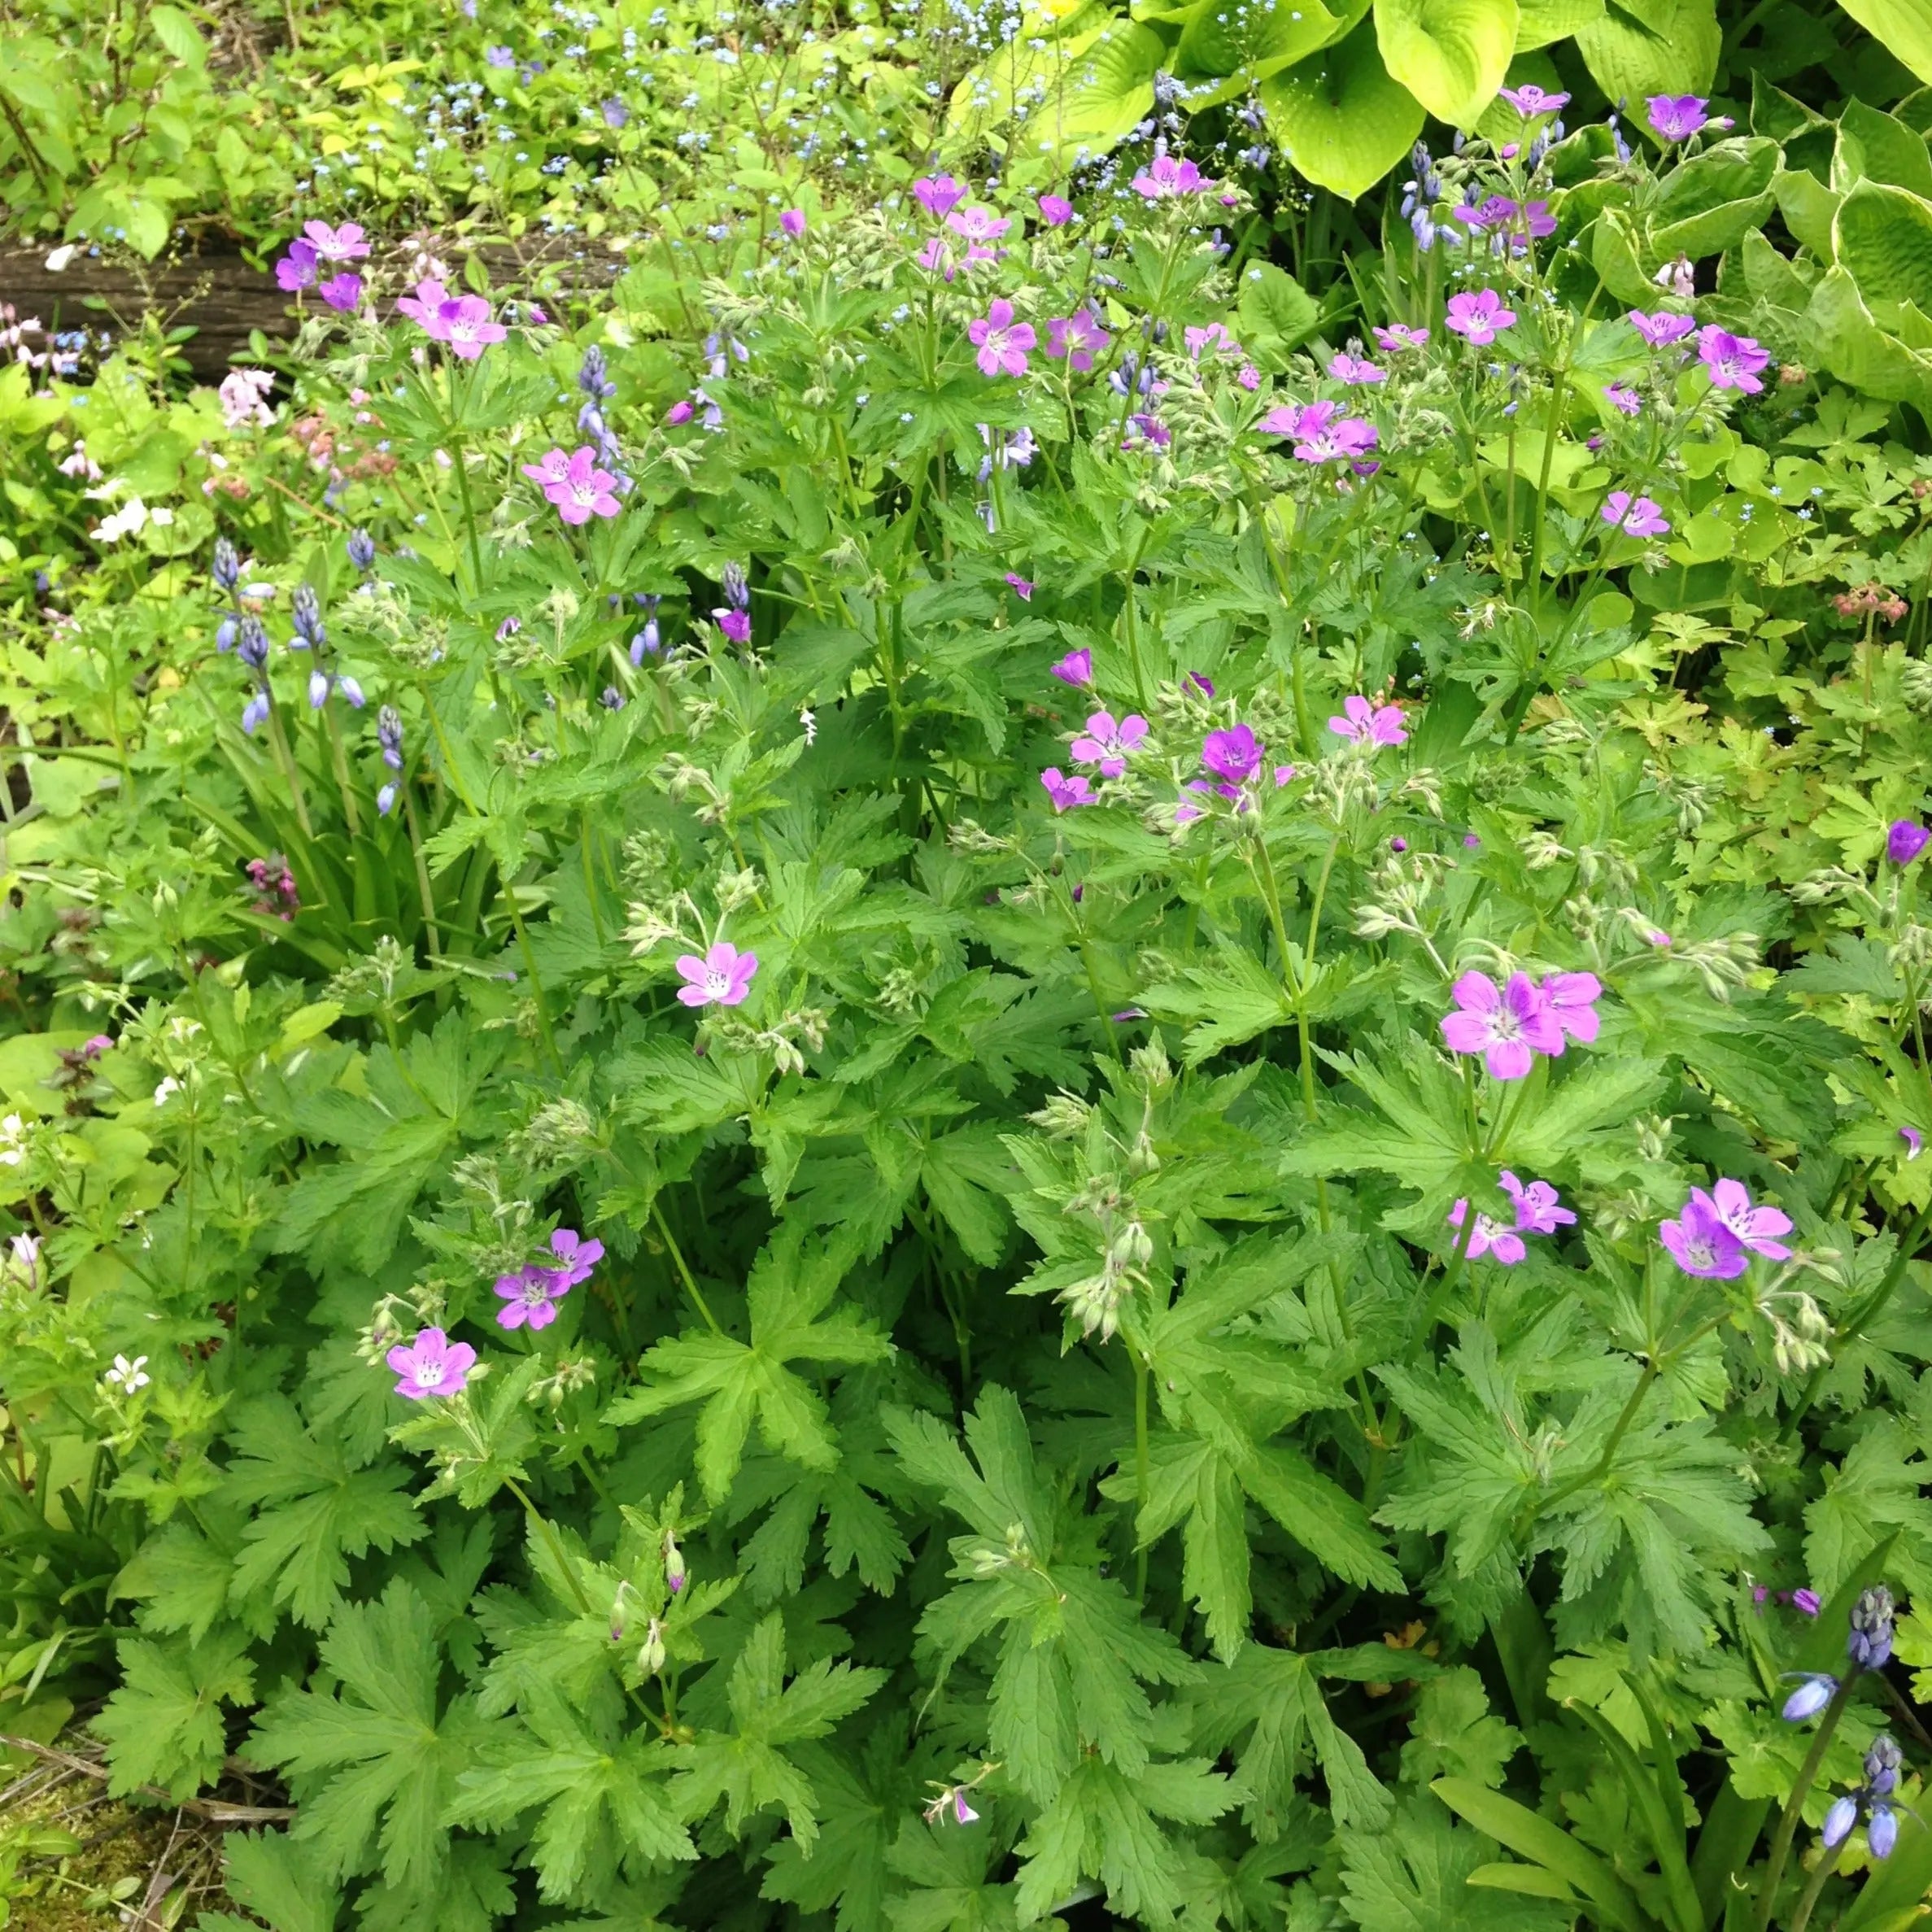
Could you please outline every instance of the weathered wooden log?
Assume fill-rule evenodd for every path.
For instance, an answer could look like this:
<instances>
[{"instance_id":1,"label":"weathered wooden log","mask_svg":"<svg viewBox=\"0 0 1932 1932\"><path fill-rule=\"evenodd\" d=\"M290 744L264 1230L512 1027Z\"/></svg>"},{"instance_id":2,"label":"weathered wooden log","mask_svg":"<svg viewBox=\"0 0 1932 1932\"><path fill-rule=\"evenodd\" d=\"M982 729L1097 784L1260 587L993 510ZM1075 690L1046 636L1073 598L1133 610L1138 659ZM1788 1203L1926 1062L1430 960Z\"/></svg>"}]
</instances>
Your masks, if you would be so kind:
<instances>
[{"instance_id":1,"label":"weathered wooden log","mask_svg":"<svg viewBox=\"0 0 1932 1932\"><path fill-rule=\"evenodd\" d=\"M167 326L194 329L179 350L197 381L217 383L233 361L246 359L251 332L259 330L273 340L293 336L299 320L293 298L278 286L273 272L252 267L239 253L202 253L170 263L146 264L77 255L59 271L47 267L50 249L0 248L0 302L11 304L19 317L36 319L48 333L81 329L116 334L137 329L150 311ZM471 251L443 245L439 257L453 266L473 251L482 257L494 287L529 289L538 280L564 294L608 286L624 262L573 238L541 238L522 242L483 244ZM414 250L396 246L384 252L404 261Z\"/></svg>"}]
</instances>

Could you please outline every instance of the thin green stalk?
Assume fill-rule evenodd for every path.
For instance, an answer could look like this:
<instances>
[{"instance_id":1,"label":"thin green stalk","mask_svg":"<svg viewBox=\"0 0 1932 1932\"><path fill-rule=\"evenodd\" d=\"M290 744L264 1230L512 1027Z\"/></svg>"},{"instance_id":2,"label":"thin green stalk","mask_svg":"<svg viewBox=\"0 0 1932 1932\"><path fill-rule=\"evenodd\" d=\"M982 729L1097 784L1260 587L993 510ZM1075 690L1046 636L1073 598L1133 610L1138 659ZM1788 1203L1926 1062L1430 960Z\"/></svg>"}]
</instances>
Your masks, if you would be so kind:
<instances>
[{"instance_id":1,"label":"thin green stalk","mask_svg":"<svg viewBox=\"0 0 1932 1932\"><path fill-rule=\"evenodd\" d=\"M503 883L502 891L531 988L540 1033L555 1072L561 1079L565 1070L553 1032L544 986L539 975L526 923L517 901L514 884L506 879Z\"/></svg>"},{"instance_id":2,"label":"thin green stalk","mask_svg":"<svg viewBox=\"0 0 1932 1932\"><path fill-rule=\"evenodd\" d=\"M314 835L299 772L281 722L279 708L272 690L264 689L268 700L268 718L272 746L290 789L291 804L304 838L312 842Z\"/></svg>"},{"instance_id":3,"label":"thin green stalk","mask_svg":"<svg viewBox=\"0 0 1932 1932\"><path fill-rule=\"evenodd\" d=\"M427 949L432 960L440 956L440 943L433 887L423 849L420 826L411 788L406 780L399 783L407 831L412 850L415 874L424 917Z\"/></svg>"},{"instance_id":4,"label":"thin green stalk","mask_svg":"<svg viewBox=\"0 0 1932 1932\"><path fill-rule=\"evenodd\" d=\"M661 1236L665 1243L685 1289L707 1325L714 1334L722 1334L723 1331L710 1310L685 1259L658 1202L653 1199L652 1212Z\"/></svg>"},{"instance_id":5,"label":"thin green stalk","mask_svg":"<svg viewBox=\"0 0 1932 1932\"><path fill-rule=\"evenodd\" d=\"M1780 1818L1771 1844L1755 1915L1755 1932L1768 1932L1776 1899L1805 1799L1812 1786L1860 1673L1860 1666L1853 1660L1832 1694Z\"/></svg>"},{"instance_id":6,"label":"thin green stalk","mask_svg":"<svg viewBox=\"0 0 1932 1932\"><path fill-rule=\"evenodd\" d=\"M339 722L332 705L325 703L321 712L329 745L332 765L343 809L347 830L351 840L360 836L360 816L355 800Z\"/></svg>"},{"instance_id":7,"label":"thin green stalk","mask_svg":"<svg viewBox=\"0 0 1932 1932\"><path fill-rule=\"evenodd\" d=\"M1135 1402L1136 1529L1136 1602L1145 1603L1149 1550L1145 1541L1140 1541L1140 1522L1148 1506L1150 1488L1150 1464L1148 1392L1149 1372L1145 1356L1135 1350Z\"/></svg>"},{"instance_id":8,"label":"thin green stalk","mask_svg":"<svg viewBox=\"0 0 1932 1932\"><path fill-rule=\"evenodd\" d=\"M1789 1927L1788 1932L1803 1932L1809 1921L1825 1885L1835 1871L1844 1843L1842 1839L1838 1844L1823 1848Z\"/></svg>"}]
</instances>

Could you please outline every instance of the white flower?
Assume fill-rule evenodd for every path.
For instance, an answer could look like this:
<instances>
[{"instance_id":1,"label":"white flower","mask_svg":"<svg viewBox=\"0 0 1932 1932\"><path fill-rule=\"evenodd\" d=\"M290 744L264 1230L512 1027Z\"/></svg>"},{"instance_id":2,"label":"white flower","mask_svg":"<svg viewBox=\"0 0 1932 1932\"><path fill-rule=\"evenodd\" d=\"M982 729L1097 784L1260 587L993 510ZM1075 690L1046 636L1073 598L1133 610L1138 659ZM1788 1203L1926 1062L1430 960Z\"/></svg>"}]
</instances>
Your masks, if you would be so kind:
<instances>
[{"instance_id":1,"label":"white flower","mask_svg":"<svg viewBox=\"0 0 1932 1932\"><path fill-rule=\"evenodd\" d=\"M0 1123L0 1165L17 1166L24 1160L26 1150L23 1142L24 1131L21 1117L16 1113L8 1114Z\"/></svg>"},{"instance_id":2,"label":"white flower","mask_svg":"<svg viewBox=\"0 0 1932 1932\"><path fill-rule=\"evenodd\" d=\"M89 534L95 542L106 545L116 544L124 538L137 535L150 521L150 513L142 499L137 496L132 499L119 511L107 517Z\"/></svg>"},{"instance_id":3,"label":"white flower","mask_svg":"<svg viewBox=\"0 0 1932 1932\"><path fill-rule=\"evenodd\" d=\"M50 252L46 259L45 266L47 271L54 273L63 272L80 251L78 244L68 243L57 247Z\"/></svg>"},{"instance_id":4,"label":"white flower","mask_svg":"<svg viewBox=\"0 0 1932 1932\"><path fill-rule=\"evenodd\" d=\"M181 1082L172 1075L164 1078L155 1088L153 1097L153 1105L157 1108L162 1107L171 1095L181 1090Z\"/></svg>"},{"instance_id":5,"label":"white flower","mask_svg":"<svg viewBox=\"0 0 1932 1932\"><path fill-rule=\"evenodd\" d=\"M104 1372L103 1380L130 1394L149 1385L151 1379L143 1372L149 1358L144 1354L137 1356L131 1362L124 1355L117 1354L113 1366Z\"/></svg>"}]
</instances>

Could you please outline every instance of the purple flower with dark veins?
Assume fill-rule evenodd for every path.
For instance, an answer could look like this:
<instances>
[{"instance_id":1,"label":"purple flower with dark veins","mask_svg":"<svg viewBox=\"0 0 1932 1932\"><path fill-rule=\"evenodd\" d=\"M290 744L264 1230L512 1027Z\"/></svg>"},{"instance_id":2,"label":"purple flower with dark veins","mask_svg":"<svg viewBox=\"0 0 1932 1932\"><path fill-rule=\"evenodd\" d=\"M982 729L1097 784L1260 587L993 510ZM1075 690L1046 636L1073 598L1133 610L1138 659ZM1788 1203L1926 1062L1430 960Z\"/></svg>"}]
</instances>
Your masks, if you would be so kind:
<instances>
[{"instance_id":1,"label":"purple flower with dark veins","mask_svg":"<svg viewBox=\"0 0 1932 1932\"><path fill-rule=\"evenodd\" d=\"M1775 1237L1790 1232L1793 1223L1782 1210L1768 1206L1753 1206L1743 1184L1725 1177L1716 1182L1707 1194L1703 1189L1693 1189L1693 1201L1702 1204L1746 1249L1769 1259L1781 1261L1790 1259L1792 1251Z\"/></svg>"},{"instance_id":2,"label":"purple flower with dark veins","mask_svg":"<svg viewBox=\"0 0 1932 1932\"><path fill-rule=\"evenodd\" d=\"M1110 713L1101 709L1088 716L1085 733L1073 739L1070 749L1073 758L1077 763L1097 765L1104 778L1117 778L1124 772L1128 755L1147 738L1149 728L1146 719L1137 714L1130 714L1117 723Z\"/></svg>"},{"instance_id":3,"label":"purple flower with dark veins","mask_svg":"<svg viewBox=\"0 0 1932 1932\"><path fill-rule=\"evenodd\" d=\"M1088 688L1093 684L1091 649L1083 647L1071 652L1049 668L1049 674L1060 681L1078 688Z\"/></svg>"},{"instance_id":4,"label":"purple flower with dark veins","mask_svg":"<svg viewBox=\"0 0 1932 1932\"><path fill-rule=\"evenodd\" d=\"M1223 796L1234 796L1234 790L1259 766L1263 750L1251 728L1244 723L1208 734L1203 742L1202 762L1223 783L1220 787Z\"/></svg>"},{"instance_id":5,"label":"purple flower with dark veins","mask_svg":"<svg viewBox=\"0 0 1932 1932\"><path fill-rule=\"evenodd\" d=\"M1516 1210L1516 1227L1519 1232L1548 1235L1555 1232L1559 1227L1576 1223L1577 1214L1562 1206L1558 1191L1546 1181L1534 1180L1524 1184L1511 1171L1505 1170L1499 1174L1499 1185L1514 1201Z\"/></svg>"},{"instance_id":6,"label":"purple flower with dark veins","mask_svg":"<svg viewBox=\"0 0 1932 1932\"><path fill-rule=\"evenodd\" d=\"M1509 103L1525 120L1541 115L1559 113L1572 98L1566 93L1547 94L1539 85L1526 84L1516 88L1505 87L1500 90L1501 98Z\"/></svg>"},{"instance_id":7,"label":"purple flower with dark veins","mask_svg":"<svg viewBox=\"0 0 1932 1932\"><path fill-rule=\"evenodd\" d=\"M1735 1233L1725 1223L1702 1189L1694 1190L1677 1219L1664 1220L1659 1228L1659 1241L1683 1272L1699 1278L1730 1280L1747 1271L1750 1257Z\"/></svg>"},{"instance_id":8,"label":"purple flower with dark veins","mask_svg":"<svg viewBox=\"0 0 1932 1932\"><path fill-rule=\"evenodd\" d=\"M1595 975L1587 973L1555 973L1546 977L1538 989L1565 1037L1586 1045L1595 1042L1601 1026L1594 1003L1601 996L1601 983Z\"/></svg>"},{"instance_id":9,"label":"purple flower with dark veins","mask_svg":"<svg viewBox=\"0 0 1932 1932\"><path fill-rule=\"evenodd\" d=\"M1629 312L1628 320L1646 342L1654 349L1668 347L1694 332L1697 325L1693 317L1663 311L1652 313L1634 310Z\"/></svg>"},{"instance_id":10,"label":"purple flower with dark veins","mask_svg":"<svg viewBox=\"0 0 1932 1932\"><path fill-rule=\"evenodd\" d=\"M1516 972L1501 989L1487 975L1471 970L1457 979L1450 990L1457 1008L1439 1023L1446 1045L1458 1054L1483 1054L1487 1071L1497 1079L1522 1079L1529 1072L1536 1053L1555 1056L1563 1051L1563 1033L1544 998L1526 973Z\"/></svg>"},{"instance_id":11,"label":"purple flower with dark veins","mask_svg":"<svg viewBox=\"0 0 1932 1932\"><path fill-rule=\"evenodd\" d=\"M1708 123L1706 98L1689 94L1673 96L1661 94L1648 98L1646 102L1649 124L1662 142L1670 143L1688 140Z\"/></svg>"},{"instance_id":12,"label":"purple flower with dark veins","mask_svg":"<svg viewBox=\"0 0 1932 1932\"><path fill-rule=\"evenodd\" d=\"M1092 795L1090 783L1084 775L1076 774L1069 778L1057 767L1048 767L1041 773L1041 782L1057 813L1096 802Z\"/></svg>"},{"instance_id":13,"label":"purple flower with dark veins","mask_svg":"<svg viewBox=\"0 0 1932 1932\"><path fill-rule=\"evenodd\" d=\"M411 1345L393 1346L385 1357L388 1367L399 1377L395 1393L411 1401L460 1393L477 1359L475 1350L467 1343L450 1341L443 1328L432 1327L421 1330Z\"/></svg>"},{"instance_id":14,"label":"purple flower with dark veins","mask_svg":"<svg viewBox=\"0 0 1932 1932\"><path fill-rule=\"evenodd\" d=\"M1463 336L1472 346L1481 347L1493 342L1498 334L1513 325L1517 318L1498 292L1488 289L1452 295L1446 304L1446 326L1452 332Z\"/></svg>"},{"instance_id":15,"label":"purple flower with dark veins","mask_svg":"<svg viewBox=\"0 0 1932 1932\"><path fill-rule=\"evenodd\" d=\"M1738 390L1747 394L1758 394L1764 389L1759 373L1769 364L1769 355L1754 338L1740 337L1712 325L1699 332L1699 354L1715 388Z\"/></svg>"},{"instance_id":16,"label":"purple flower with dark veins","mask_svg":"<svg viewBox=\"0 0 1932 1932\"><path fill-rule=\"evenodd\" d=\"M1624 533L1641 539L1667 534L1672 526L1662 514L1660 506L1646 495L1633 496L1628 491L1618 491L1609 492L1600 511L1603 520Z\"/></svg>"},{"instance_id":17,"label":"purple flower with dark veins","mask_svg":"<svg viewBox=\"0 0 1932 1932\"><path fill-rule=\"evenodd\" d=\"M1370 748L1399 745L1407 741L1403 712L1398 705L1378 703L1358 693L1345 699L1342 715L1332 716L1327 721L1329 730L1339 736Z\"/></svg>"}]
</instances>

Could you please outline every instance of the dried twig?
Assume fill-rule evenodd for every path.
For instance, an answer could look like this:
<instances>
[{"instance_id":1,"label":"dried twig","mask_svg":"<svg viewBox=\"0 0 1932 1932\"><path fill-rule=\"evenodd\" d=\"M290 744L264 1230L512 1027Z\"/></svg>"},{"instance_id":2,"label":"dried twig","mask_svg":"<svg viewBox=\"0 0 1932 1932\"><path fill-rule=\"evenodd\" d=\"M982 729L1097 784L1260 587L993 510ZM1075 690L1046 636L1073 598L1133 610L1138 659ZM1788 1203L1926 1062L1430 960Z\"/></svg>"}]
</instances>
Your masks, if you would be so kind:
<instances>
[{"instance_id":1,"label":"dried twig","mask_svg":"<svg viewBox=\"0 0 1932 1932\"><path fill-rule=\"evenodd\" d=\"M177 1808L215 1825L235 1825L286 1822L296 1815L290 1808L233 1804L215 1799L192 1799L181 1803ZM104 1765L33 1740L0 1733L0 1748L21 1751L68 1769L70 1773L106 1782L111 1774ZM151 1786L137 1786L136 1794L173 1803L168 1792Z\"/></svg>"}]
</instances>

